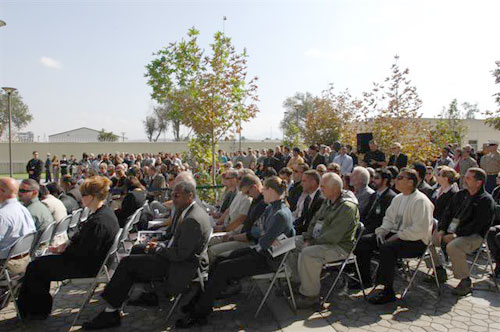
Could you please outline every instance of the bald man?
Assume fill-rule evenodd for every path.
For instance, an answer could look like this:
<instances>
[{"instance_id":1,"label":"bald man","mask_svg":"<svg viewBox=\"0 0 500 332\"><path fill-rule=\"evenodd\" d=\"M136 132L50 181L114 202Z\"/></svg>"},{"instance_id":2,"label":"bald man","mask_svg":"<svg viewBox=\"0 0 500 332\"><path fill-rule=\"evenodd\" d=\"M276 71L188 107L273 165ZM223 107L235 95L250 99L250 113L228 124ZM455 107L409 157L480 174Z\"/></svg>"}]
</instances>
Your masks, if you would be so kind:
<instances>
[{"instance_id":1,"label":"bald man","mask_svg":"<svg viewBox=\"0 0 500 332\"><path fill-rule=\"evenodd\" d=\"M36 231L35 224L30 213L17 199L19 188L18 182L14 179L10 178L0 178L0 260L6 259L10 248L18 238ZM29 255L10 261L8 267L11 272L16 273L24 271L29 261Z\"/></svg>"}]
</instances>

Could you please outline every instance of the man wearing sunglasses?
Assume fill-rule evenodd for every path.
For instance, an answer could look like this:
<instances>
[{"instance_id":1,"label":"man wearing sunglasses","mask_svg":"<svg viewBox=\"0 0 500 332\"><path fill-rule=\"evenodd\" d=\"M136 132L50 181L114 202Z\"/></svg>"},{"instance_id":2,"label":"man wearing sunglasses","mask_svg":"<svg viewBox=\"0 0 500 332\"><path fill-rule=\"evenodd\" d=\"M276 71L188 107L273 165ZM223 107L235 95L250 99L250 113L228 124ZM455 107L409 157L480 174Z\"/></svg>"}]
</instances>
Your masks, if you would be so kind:
<instances>
[{"instance_id":1,"label":"man wearing sunglasses","mask_svg":"<svg viewBox=\"0 0 500 332\"><path fill-rule=\"evenodd\" d=\"M396 188L401 192L392 201L383 219L382 225L375 229L375 233L363 236L360 240L355 251L358 260L364 288L372 285L370 268L373 251L377 249L380 253L380 265L378 270L376 283L385 286L382 290L371 295L367 300L373 304L384 304L396 300L393 283L397 259L402 258L410 258L422 256L431 238L433 215L434 206L427 196L417 189L418 178L415 170L404 167L396 179Z\"/></svg>"},{"instance_id":2,"label":"man wearing sunglasses","mask_svg":"<svg viewBox=\"0 0 500 332\"><path fill-rule=\"evenodd\" d=\"M55 221L54 220L53 216L49 209L39 200L38 196L40 188L39 183L32 179L26 179L21 182L19 190L19 198L20 200L28 210L31 214L35 223L37 230L42 229L47 225Z\"/></svg>"}]
</instances>

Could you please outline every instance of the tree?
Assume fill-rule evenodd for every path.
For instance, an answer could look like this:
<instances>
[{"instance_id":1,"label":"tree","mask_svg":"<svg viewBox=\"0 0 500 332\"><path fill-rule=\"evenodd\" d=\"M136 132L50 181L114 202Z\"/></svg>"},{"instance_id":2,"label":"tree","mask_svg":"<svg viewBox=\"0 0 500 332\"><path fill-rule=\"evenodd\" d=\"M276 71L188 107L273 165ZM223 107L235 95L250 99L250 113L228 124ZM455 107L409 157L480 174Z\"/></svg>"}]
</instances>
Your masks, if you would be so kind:
<instances>
[{"instance_id":1,"label":"tree","mask_svg":"<svg viewBox=\"0 0 500 332\"><path fill-rule=\"evenodd\" d=\"M440 136L438 140L441 144L441 146L446 144L455 143L462 145L463 140L467 132L467 127L463 124L463 119L468 111L470 116L471 108L466 112L459 109L457 99L453 99L450 103L448 107L443 109L439 116L439 119L436 124L436 129ZM468 102L464 104L470 105ZM444 138L446 141L442 142ZM475 111L472 109L473 113Z\"/></svg>"},{"instance_id":2,"label":"tree","mask_svg":"<svg viewBox=\"0 0 500 332\"><path fill-rule=\"evenodd\" d=\"M300 133L299 128L294 124L296 123L292 123L285 129L283 143L284 145L292 148L294 147L298 147L302 149L306 147L306 146L302 141L300 138Z\"/></svg>"},{"instance_id":3,"label":"tree","mask_svg":"<svg viewBox=\"0 0 500 332\"><path fill-rule=\"evenodd\" d=\"M431 141L432 128L429 123L420 121L422 114L418 112L422 105L422 101L418 95L416 87L412 86L409 77L409 69L400 70L398 63L399 56L395 55L395 60L391 68L391 75L384 80L384 84L375 83L371 91L363 93L363 106L361 118L364 118L363 124L357 128L367 132L372 132L381 149L388 151L391 144L396 141L402 144L405 152L411 161L421 161L426 160L431 156L439 154L439 150Z\"/></svg>"},{"instance_id":4,"label":"tree","mask_svg":"<svg viewBox=\"0 0 500 332\"><path fill-rule=\"evenodd\" d=\"M28 107L23 101L21 96L17 90L12 93L11 98L11 103L12 123L15 129L19 130L27 126L33 119ZM0 90L0 136L2 136L5 131L8 127L9 120L8 105L8 94L4 90Z\"/></svg>"},{"instance_id":5,"label":"tree","mask_svg":"<svg viewBox=\"0 0 500 332\"><path fill-rule=\"evenodd\" d=\"M303 135L305 128L305 123L307 116L314 108L314 96L309 92L302 93L297 91L293 97L287 97L283 103L283 107L285 108L284 117L280 124L280 127L286 135L286 132L295 131L291 126L293 125L299 129L297 135ZM300 140L299 136L296 140Z\"/></svg>"},{"instance_id":6,"label":"tree","mask_svg":"<svg viewBox=\"0 0 500 332\"><path fill-rule=\"evenodd\" d=\"M498 106L498 109L494 111L485 111L484 114L487 117L485 122L490 126L498 130L500 130L500 91L493 95L495 101ZM500 61L496 61L496 67L492 72L493 77L495 78L495 84L500 84Z\"/></svg>"},{"instance_id":7,"label":"tree","mask_svg":"<svg viewBox=\"0 0 500 332\"><path fill-rule=\"evenodd\" d=\"M116 142L118 139L118 135L113 134L113 132L106 132L103 128L99 133L98 137L98 141L101 142Z\"/></svg>"},{"instance_id":8,"label":"tree","mask_svg":"<svg viewBox=\"0 0 500 332\"><path fill-rule=\"evenodd\" d=\"M477 114L481 113L478 107L478 103L472 104L468 102L463 102L462 105L465 115L465 119L475 119Z\"/></svg>"},{"instance_id":9,"label":"tree","mask_svg":"<svg viewBox=\"0 0 500 332\"><path fill-rule=\"evenodd\" d=\"M143 122L144 128L149 142L153 142L153 136L156 134L157 130L157 120L155 116L149 115L148 114Z\"/></svg>"}]
</instances>

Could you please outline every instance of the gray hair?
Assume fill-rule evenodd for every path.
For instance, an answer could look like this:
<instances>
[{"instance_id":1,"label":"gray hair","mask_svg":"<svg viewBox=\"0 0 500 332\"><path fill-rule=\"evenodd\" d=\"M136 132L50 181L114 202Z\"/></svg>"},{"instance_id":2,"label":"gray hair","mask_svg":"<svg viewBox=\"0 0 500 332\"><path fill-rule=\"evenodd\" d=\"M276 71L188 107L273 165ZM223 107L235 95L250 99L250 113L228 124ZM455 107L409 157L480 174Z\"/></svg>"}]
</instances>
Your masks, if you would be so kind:
<instances>
[{"instance_id":1,"label":"gray hair","mask_svg":"<svg viewBox=\"0 0 500 332\"><path fill-rule=\"evenodd\" d=\"M193 199L197 198L196 197L196 187L192 182L186 181L180 181L174 186L174 190L179 190L186 194L192 194Z\"/></svg>"},{"instance_id":2,"label":"gray hair","mask_svg":"<svg viewBox=\"0 0 500 332\"><path fill-rule=\"evenodd\" d=\"M189 171L182 171L184 172L180 172L176 177L174 181L174 187L177 183L182 182L187 182L191 183L196 189L196 181L193 176L193 174Z\"/></svg>"},{"instance_id":3,"label":"gray hair","mask_svg":"<svg viewBox=\"0 0 500 332\"><path fill-rule=\"evenodd\" d=\"M40 191L40 186L37 181L36 181L33 179L25 179L23 180L22 180L21 184L25 184L23 185L28 186L29 189L33 191Z\"/></svg>"},{"instance_id":4,"label":"gray hair","mask_svg":"<svg viewBox=\"0 0 500 332\"><path fill-rule=\"evenodd\" d=\"M368 185L368 184L370 180L370 175L369 171L365 168L361 166L357 166L353 169L353 173L358 172L363 185L365 186Z\"/></svg>"},{"instance_id":5,"label":"gray hair","mask_svg":"<svg viewBox=\"0 0 500 332\"><path fill-rule=\"evenodd\" d=\"M343 182L341 178L338 174L330 172L323 174L322 179L323 180L324 180L327 182L328 186L335 186L340 190L344 189L343 188Z\"/></svg>"}]
</instances>

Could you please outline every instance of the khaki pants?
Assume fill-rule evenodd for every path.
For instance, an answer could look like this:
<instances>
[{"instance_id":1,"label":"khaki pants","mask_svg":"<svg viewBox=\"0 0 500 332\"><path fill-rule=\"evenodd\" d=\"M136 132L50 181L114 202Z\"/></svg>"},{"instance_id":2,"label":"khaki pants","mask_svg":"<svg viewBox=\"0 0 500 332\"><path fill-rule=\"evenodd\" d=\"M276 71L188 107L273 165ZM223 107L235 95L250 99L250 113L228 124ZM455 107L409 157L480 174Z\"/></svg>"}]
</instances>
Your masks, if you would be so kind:
<instances>
[{"instance_id":1,"label":"khaki pants","mask_svg":"<svg viewBox=\"0 0 500 332\"><path fill-rule=\"evenodd\" d=\"M27 266L30 262L31 260L29 254L28 256L18 259L10 259L7 263L7 268L11 274L17 274L24 273L26 270Z\"/></svg>"},{"instance_id":2,"label":"khaki pants","mask_svg":"<svg viewBox=\"0 0 500 332\"><path fill-rule=\"evenodd\" d=\"M470 270L466 260L466 255L473 252L481 246L483 239L480 235L476 234L468 236L458 237L451 241L446 245L446 249L449 259L452 264L452 268L454 275L454 277L461 280L469 277ZM437 232L434 232L432 238L433 246L430 247L430 252L437 266L441 266L442 262L436 251L435 247L440 245L437 241Z\"/></svg>"},{"instance_id":3,"label":"khaki pants","mask_svg":"<svg viewBox=\"0 0 500 332\"><path fill-rule=\"evenodd\" d=\"M252 244L250 242L230 241L228 242L223 242L215 244L210 247L209 246L208 253L209 261L210 263L214 262L217 257L221 256L226 257L233 251L237 249L248 247Z\"/></svg>"},{"instance_id":4,"label":"khaki pants","mask_svg":"<svg viewBox=\"0 0 500 332\"><path fill-rule=\"evenodd\" d=\"M297 280L296 276L298 275L301 285L299 291L302 295L310 297L319 296L321 287L320 278L322 268L324 264L346 258L348 254L340 247L336 245L312 245L305 247L303 237L299 235L296 239L296 248L289 254L288 263L292 271L292 279Z\"/></svg>"}]
</instances>

